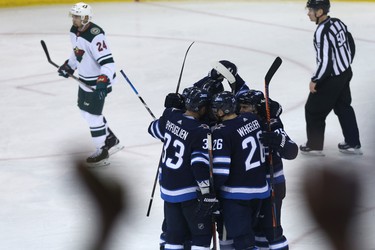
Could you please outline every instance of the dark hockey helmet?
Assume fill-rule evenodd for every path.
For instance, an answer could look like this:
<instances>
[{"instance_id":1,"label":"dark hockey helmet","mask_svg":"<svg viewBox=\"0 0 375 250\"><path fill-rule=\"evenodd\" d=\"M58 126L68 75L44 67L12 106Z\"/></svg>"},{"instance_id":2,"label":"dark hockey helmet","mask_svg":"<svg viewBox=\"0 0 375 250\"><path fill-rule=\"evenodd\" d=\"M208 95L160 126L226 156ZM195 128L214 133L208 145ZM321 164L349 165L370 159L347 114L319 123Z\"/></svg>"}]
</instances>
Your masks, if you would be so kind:
<instances>
[{"instance_id":1,"label":"dark hockey helmet","mask_svg":"<svg viewBox=\"0 0 375 250\"><path fill-rule=\"evenodd\" d=\"M204 89L208 91L212 96L224 91L224 87L221 81L216 81L210 80L212 81L208 81L201 87Z\"/></svg>"},{"instance_id":2,"label":"dark hockey helmet","mask_svg":"<svg viewBox=\"0 0 375 250\"><path fill-rule=\"evenodd\" d=\"M330 0L308 0L306 4L307 9L308 8L317 9L323 9L324 13L328 13L330 8Z\"/></svg>"},{"instance_id":3,"label":"dark hockey helmet","mask_svg":"<svg viewBox=\"0 0 375 250\"><path fill-rule=\"evenodd\" d=\"M250 90L246 92L237 97L237 101L239 105L240 104L253 105L259 116L263 118L266 118L266 102L265 97L262 91L256 90ZM269 99L270 109L270 114L271 118L275 118L280 116L282 112L282 109L281 105L277 102L272 100L273 99Z\"/></svg>"},{"instance_id":4,"label":"dark hockey helmet","mask_svg":"<svg viewBox=\"0 0 375 250\"><path fill-rule=\"evenodd\" d=\"M217 111L221 109L226 115L229 114L235 113L237 103L235 97L232 93L228 91L224 91L214 96L211 103L212 112L217 113Z\"/></svg>"},{"instance_id":5,"label":"dark hockey helmet","mask_svg":"<svg viewBox=\"0 0 375 250\"><path fill-rule=\"evenodd\" d=\"M182 95L183 99L185 100L188 95L192 89L197 88L192 86L190 87L188 87L183 90Z\"/></svg>"},{"instance_id":6,"label":"dark hockey helmet","mask_svg":"<svg viewBox=\"0 0 375 250\"><path fill-rule=\"evenodd\" d=\"M237 100L239 104L240 104L259 105L266 100L265 99L263 92L256 90L250 90L246 92L237 97Z\"/></svg>"},{"instance_id":7,"label":"dark hockey helmet","mask_svg":"<svg viewBox=\"0 0 375 250\"><path fill-rule=\"evenodd\" d=\"M203 107L209 105L211 100L210 95L207 90L195 87L192 87L188 93L185 99L185 108L190 111L197 112Z\"/></svg>"}]
</instances>

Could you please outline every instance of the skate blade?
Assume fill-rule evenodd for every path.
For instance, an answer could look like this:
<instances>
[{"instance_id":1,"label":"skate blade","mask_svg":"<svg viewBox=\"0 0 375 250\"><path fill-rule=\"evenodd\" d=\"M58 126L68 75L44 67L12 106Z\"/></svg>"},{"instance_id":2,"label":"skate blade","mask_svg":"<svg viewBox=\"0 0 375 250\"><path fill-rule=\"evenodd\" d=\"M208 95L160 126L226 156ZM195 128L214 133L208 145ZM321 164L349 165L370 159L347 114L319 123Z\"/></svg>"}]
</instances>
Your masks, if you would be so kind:
<instances>
[{"instance_id":1,"label":"skate blade","mask_svg":"<svg viewBox=\"0 0 375 250\"><path fill-rule=\"evenodd\" d=\"M86 166L89 168L96 168L105 167L110 165L110 163L108 159L108 158L101 161L93 163L90 163L86 162Z\"/></svg>"},{"instance_id":2,"label":"skate blade","mask_svg":"<svg viewBox=\"0 0 375 250\"><path fill-rule=\"evenodd\" d=\"M123 145L118 144L109 149L108 153L110 154L108 155L112 155L122 150L124 147Z\"/></svg>"},{"instance_id":3,"label":"skate blade","mask_svg":"<svg viewBox=\"0 0 375 250\"><path fill-rule=\"evenodd\" d=\"M352 151L344 149L339 149L339 153L340 152L347 155L363 155L363 152L359 149L352 150Z\"/></svg>"},{"instance_id":4,"label":"skate blade","mask_svg":"<svg viewBox=\"0 0 375 250\"><path fill-rule=\"evenodd\" d=\"M301 154L310 156L319 157L324 157L325 155L322 151L314 150L312 151L300 151Z\"/></svg>"}]
</instances>

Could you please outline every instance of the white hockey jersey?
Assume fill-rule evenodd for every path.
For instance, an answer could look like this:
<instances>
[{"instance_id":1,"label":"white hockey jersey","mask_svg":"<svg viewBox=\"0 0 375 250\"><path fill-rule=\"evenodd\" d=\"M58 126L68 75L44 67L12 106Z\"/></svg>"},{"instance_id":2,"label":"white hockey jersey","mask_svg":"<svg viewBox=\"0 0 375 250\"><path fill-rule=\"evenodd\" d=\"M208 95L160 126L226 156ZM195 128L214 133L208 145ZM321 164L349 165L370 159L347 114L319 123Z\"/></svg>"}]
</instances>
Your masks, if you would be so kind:
<instances>
[{"instance_id":1,"label":"white hockey jersey","mask_svg":"<svg viewBox=\"0 0 375 250\"><path fill-rule=\"evenodd\" d=\"M115 81L116 74L115 71L115 66L111 51L106 40L105 33L100 27L93 23L90 23L88 27L82 32L78 31L77 27L73 26L70 30L70 35L73 51L69 59L68 64L72 69L78 69L79 79L86 84L96 88L96 81L99 75L105 74L110 81L108 88L111 88ZM84 90L89 92L92 91L80 83L80 87Z\"/></svg>"}]
</instances>

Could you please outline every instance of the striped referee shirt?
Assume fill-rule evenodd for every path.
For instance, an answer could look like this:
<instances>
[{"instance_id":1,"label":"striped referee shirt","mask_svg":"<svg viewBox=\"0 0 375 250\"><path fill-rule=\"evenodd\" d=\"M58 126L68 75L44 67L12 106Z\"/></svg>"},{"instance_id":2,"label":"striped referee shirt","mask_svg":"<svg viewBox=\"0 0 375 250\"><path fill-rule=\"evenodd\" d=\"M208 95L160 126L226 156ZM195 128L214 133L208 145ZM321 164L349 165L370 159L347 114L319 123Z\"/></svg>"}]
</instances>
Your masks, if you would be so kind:
<instances>
[{"instance_id":1,"label":"striped referee shirt","mask_svg":"<svg viewBox=\"0 0 375 250\"><path fill-rule=\"evenodd\" d=\"M328 77L333 76L338 76L349 68L355 53L355 46L354 41L350 32L348 32L347 27L343 22L336 18L330 18L329 15L326 20L318 25L314 35L314 45L316 52L316 56L317 68L311 79L314 82L318 84Z\"/></svg>"}]
</instances>

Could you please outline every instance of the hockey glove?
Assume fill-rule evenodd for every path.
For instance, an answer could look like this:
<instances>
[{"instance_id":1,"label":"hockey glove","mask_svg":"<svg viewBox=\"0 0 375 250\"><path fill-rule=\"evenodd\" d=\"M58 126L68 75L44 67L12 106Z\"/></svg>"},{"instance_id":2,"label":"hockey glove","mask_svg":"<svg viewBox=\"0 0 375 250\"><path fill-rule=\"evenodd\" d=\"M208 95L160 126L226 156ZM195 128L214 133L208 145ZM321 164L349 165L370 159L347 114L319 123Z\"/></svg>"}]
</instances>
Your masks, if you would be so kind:
<instances>
[{"instance_id":1,"label":"hockey glove","mask_svg":"<svg viewBox=\"0 0 375 250\"><path fill-rule=\"evenodd\" d=\"M104 100L107 95L107 87L109 83L109 80L107 76L105 75L100 75L97 80L96 89L95 91L97 92L100 100Z\"/></svg>"},{"instance_id":2,"label":"hockey glove","mask_svg":"<svg viewBox=\"0 0 375 250\"><path fill-rule=\"evenodd\" d=\"M260 136L260 140L263 145L268 147L271 149L276 150L276 151L281 149L284 148L286 140L286 136L275 132L263 132Z\"/></svg>"},{"instance_id":3,"label":"hockey glove","mask_svg":"<svg viewBox=\"0 0 375 250\"><path fill-rule=\"evenodd\" d=\"M217 70L213 69L209 71L208 76L211 79L215 81L219 81L221 82L224 78Z\"/></svg>"},{"instance_id":4,"label":"hockey glove","mask_svg":"<svg viewBox=\"0 0 375 250\"><path fill-rule=\"evenodd\" d=\"M58 70L59 76L61 76L67 78L71 75L75 74L74 73L74 71L68 64L68 60L66 60L64 64L59 67Z\"/></svg>"},{"instance_id":5,"label":"hockey glove","mask_svg":"<svg viewBox=\"0 0 375 250\"><path fill-rule=\"evenodd\" d=\"M166 108L171 108L184 109L185 105L184 106L184 101L182 95L181 95L177 93L170 93L166 96L164 106Z\"/></svg>"},{"instance_id":6,"label":"hockey glove","mask_svg":"<svg viewBox=\"0 0 375 250\"><path fill-rule=\"evenodd\" d=\"M198 218L203 218L207 216L211 216L212 214L217 212L218 209L219 211L219 204L217 199L215 195L210 193L204 194L199 193L201 192L197 192L198 194L198 202L199 202L196 210L196 214Z\"/></svg>"}]
</instances>

